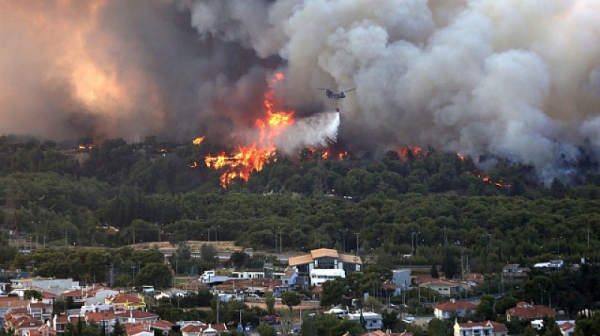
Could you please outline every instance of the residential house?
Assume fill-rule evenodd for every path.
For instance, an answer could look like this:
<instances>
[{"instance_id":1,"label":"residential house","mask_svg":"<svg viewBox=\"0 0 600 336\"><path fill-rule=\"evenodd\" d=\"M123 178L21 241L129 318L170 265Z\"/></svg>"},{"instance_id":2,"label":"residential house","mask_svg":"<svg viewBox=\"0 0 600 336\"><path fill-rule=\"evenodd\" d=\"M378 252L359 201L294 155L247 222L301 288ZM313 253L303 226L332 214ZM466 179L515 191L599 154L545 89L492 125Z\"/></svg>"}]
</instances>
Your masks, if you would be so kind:
<instances>
[{"instance_id":1,"label":"residential house","mask_svg":"<svg viewBox=\"0 0 600 336\"><path fill-rule=\"evenodd\" d=\"M72 290L65 292L61 295L61 297L63 301L67 301L72 300L72 302L76 305L80 306L85 304L85 299L87 295L87 293L80 289L75 289L77 290Z\"/></svg>"},{"instance_id":2,"label":"residential house","mask_svg":"<svg viewBox=\"0 0 600 336\"><path fill-rule=\"evenodd\" d=\"M84 320L86 324L94 323L105 329L106 332L109 333L113 331L113 327L117 320L117 317L112 309L100 312L86 313L84 315Z\"/></svg>"},{"instance_id":3,"label":"residential house","mask_svg":"<svg viewBox=\"0 0 600 336\"><path fill-rule=\"evenodd\" d=\"M327 281L333 280L337 278L345 278L345 271L342 269L314 269L310 271L310 284L313 286L322 286L323 283Z\"/></svg>"},{"instance_id":4,"label":"residential house","mask_svg":"<svg viewBox=\"0 0 600 336\"><path fill-rule=\"evenodd\" d=\"M439 304L434 307L434 317L442 319L448 319L458 317L467 317L475 313L478 306L470 302L459 302L452 300L449 302Z\"/></svg>"},{"instance_id":5,"label":"residential house","mask_svg":"<svg viewBox=\"0 0 600 336\"><path fill-rule=\"evenodd\" d=\"M520 302L514 307L506 310L507 321L511 321L511 318L523 319L530 320L537 319L541 319L545 317L555 317L556 314L554 310L546 306L540 305L533 305L526 302Z\"/></svg>"},{"instance_id":6,"label":"residential house","mask_svg":"<svg viewBox=\"0 0 600 336\"><path fill-rule=\"evenodd\" d=\"M383 327L382 319L382 315L372 312L363 312L361 313L352 313L347 315L350 320L361 322L361 315L364 322L364 327L366 331L370 331L379 330Z\"/></svg>"},{"instance_id":7,"label":"residential house","mask_svg":"<svg viewBox=\"0 0 600 336\"><path fill-rule=\"evenodd\" d=\"M135 309L129 309L131 310L114 313L120 323L130 322L128 323L148 323L158 321L159 316L156 314Z\"/></svg>"},{"instance_id":8,"label":"residential house","mask_svg":"<svg viewBox=\"0 0 600 336\"><path fill-rule=\"evenodd\" d=\"M561 269L564 265L564 264L563 260L552 260L548 262L543 262L534 264L534 268L540 269L543 270L556 270Z\"/></svg>"},{"instance_id":9,"label":"residential house","mask_svg":"<svg viewBox=\"0 0 600 336\"><path fill-rule=\"evenodd\" d=\"M28 331L35 330L44 324L42 322L31 317L26 315L17 317L18 316L9 316L9 313L6 317L5 326L5 330L9 330L13 331L15 335L20 336L25 336Z\"/></svg>"},{"instance_id":10,"label":"residential house","mask_svg":"<svg viewBox=\"0 0 600 336\"><path fill-rule=\"evenodd\" d=\"M405 287L401 286L391 283L386 282L382 284L382 289L384 290L385 294L385 295L392 296L398 296L402 294L403 288L408 289Z\"/></svg>"},{"instance_id":11,"label":"residential house","mask_svg":"<svg viewBox=\"0 0 600 336\"><path fill-rule=\"evenodd\" d=\"M393 270L392 273L392 283L395 285L406 288L410 288L411 286L411 269L399 269L397 270Z\"/></svg>"},{"instance_id":12,"label":"residential house","mask_svg":"<svg viewBox=\"0 0 600 336\"><path fill-rule=\"evenodd\" d=\"M288 263L289 265L298 275L297 283L302 285L307 284L313 285L312 278L313 270L333 270L335 269L344 271L344 277L346 273L358 272L361 271L362 261L360 257L354 255L339 253L336 250L323 248L321 249L312 250L309 254L289 258ZM338 272L337 274L342 274Z\"/></svg>"},{"instance_id":13,"label":"residential house","mask_svg":"<svg viewBox=\"0 0 600 336\"><path fill-rule=\"evenodd\" d=\"M154 332L151 328L149 324L124 323L123 326L128 336L154 336Z\"/></svg>"},{"instance_id":14,"label":"residential house","mask_svg":"<svg viewBox=\"0 0 600 336\"><path fill-rule=\"evenodd\" d=\"M28 312L31 317L37 320L43 321L51 319L53 311L53 306L50 304L42 302L30 302L27 307Z\"/></svg>"},{"instance_id":15,"label":"residential house","mask_svg":"<svg viewBox=\"0 0 600 336\"><path fill-rule=\"evenodd\" d=\"M572 335L575 331L576 327L575 321L556 321L561 331L564 336L568 336Z\"/></svg>"},{"instance_id":16,"label":"residential house","mask_svg":"<svg viewBox=\"0 0 600 336\"><path fill-rule=\"evenodd\" d=\"M43 325L38 328L33 330L28 330L25 334L25 336L55 336L57 335L56 331L52 329L49 325L45 324L41 324Z\"/></svg>"},{"instance_id":17,"label":"residential house","mask_svg":"<svg viewBox=\"0 0 600 336\"><path fill-rule=\"evenodd\" d=\"M58 315L54 315L54 316L51 323L52 328L57 332L57 335L63 335L69 322L69 320L66 316Z\"/></svg>"},{"instance_id":18,"label":"residential house","mask_svg":"<svg viewBox=\"0 0 600 336\"><path fill-rule=\"evenodd\" d=\"M29 303L28 301L21 299L17 297L0 297L0 321L3 325L4 323L4 316L9 313L12 309L16 309L20 308L25 309Z\"/></svg>"},{"instance_id":19,"label":"residential house","mask_svg":"<svg viewBox=\"0 0 600 336\"><path fill-rule=\"evenodd\" d=\"M518 264L508 264L503 267L502 272L502 276L505 281L523 281L528 279L529 275L530 269L526 267L522 267Z\"/></svg>"},{"instance_id":20,"label":"residential house","mask_svg":"<svg viewBox=\"0 0 600 336\"><path fill-rule=\"evenodd\" d=\"M460 292L461 287L459 283L445 280L436 280L438 281L433 281L426 283L421 283L419 286L423 288L429 288L433 290L438 292L441 296L450 297L458 295Z\"/></svg>"},{"instance_id":21,"label":"residential house","mask_svg":"<svg viewBox=\"0 0 600 336\"><path fill-rule=\"evenodd\" d=\"M182 336L211 336L218 335L227 330L227 329L225 324L214 324L216 325L208 324L210 325L191 323L193 324L188 324L181 328Z\"/></svg>"},{"instance_id":22,"label":"residential house","mask_svg":"<svg viewBox=\"0 0 600 336\"><path fill-rule=\"evenodd\" d=\"M37 278L17 279L12 279L11 282L12 293L18 294L21 297L23 297L24 291L32 289L57 293L67 290L80 288L79 282L75 281L71 278L63 279L48 278L36 277Z\"/></svg>"},{"instance_id":23,"label":"residential house","mask_svg":"<svg viewBox=\"0 0 600 336\"><path fill-rule=\"evenodd\" d=\"M173 288L162 291L161 293L154 295L155 300L166 299L176 297L180 298L185 297L189 293L188 291L176 288Z\"/></svg>"},{"instance_id":24,"label":"residential house","mask_svg":"<svg viewBox=\"0 0 600 336\"><path fill-rule=\"evenodd\" d=\"M107 297L105 300L105 303L114 305L116 307L120 307L126 310L131 309L141 309L143 310L147 307L143 298L138 296L124 293L121 293L116 295Z\"/></svg>"},{"instance_id":25,"label":"residential house","mask_svg":"<svg viewBox=\"0 0 600 336\"><path fill-rule=\"evenodd\" d=\"M459 322L455 321L454 330L454 336L508 336L508 328L504 324L493 321L481 322L457 323Z\"/></svg>"},{"instance_id":26,"label":"residential house","mask_svg":"<svg viewBox=\"0 0 600 336\"><path fill-rule=\"evenodd\" d=\"M86 306L96 305L100 304L105 303L107 297L114 296L118 295L120 291L109 288L99 287L100 288L95 288L90 291L88 291L86 296L84 300Z\"/></svg>"},{"instance_id":27,"label":"residential house","mask_svg":"<svg viewBox=\"0 0 600 336\"><path fill-rule=\"evenodd\" d=\"M56 294L44 291L42 291L41 294L42 298L42 302L52 305L55 303L58 296Z\"/></svg>"},{"instance_id":28,"label":"residential house","mask_svg":"<svg viewBox=\"0 0 600 336\"><path fill-rule=\"evenodd\" d=\"M380 330L375 330L377 331L371 331L364 334L361 336L413 336L415 335L411 332L407 332L407 331L399 333L391 333L390 331L384 332Z\"/></svg>"},{"instance_id":29,"label":"residential house","mask_svg":"<svg viewBox=\"0 0 600 336\"><path fill-rule=\"evenodd\" d=\"M282 286L289 287L296 284L296 280L298 275L293 269L287 269L285 273L281 278Z\"/></svg>"}]
</instances>

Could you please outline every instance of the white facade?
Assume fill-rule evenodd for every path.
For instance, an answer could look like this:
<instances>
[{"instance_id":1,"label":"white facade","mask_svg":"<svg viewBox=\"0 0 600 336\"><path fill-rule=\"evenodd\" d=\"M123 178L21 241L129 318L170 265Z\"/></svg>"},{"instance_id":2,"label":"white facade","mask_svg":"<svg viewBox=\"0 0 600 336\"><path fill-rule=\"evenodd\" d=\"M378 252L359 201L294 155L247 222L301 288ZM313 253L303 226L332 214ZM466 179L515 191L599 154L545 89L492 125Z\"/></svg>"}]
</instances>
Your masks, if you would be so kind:
<instances>
[{"instance_id":1,"label":"white facade","mask_svg":"<svg viewBox=\"0 0 600 336\"><path fill-rule=\"evenodd\" d=\"M310 279L311 285L320 286L325 282L331 280L338 278L345 278L345 271L342 269L312 269L310 272Z\"/></svg>"},{"instance_id":2,"label":"white facade","mask_svg":"<svg viewBox=\"0 0 600 336\"><path fill-rule=\"evenodd\" d=\"M92 297L87 297L86 296L84 305L86 306L90 306L95 305L104 304L107 297L114 296L120 293L119 291L110 289L101 289L103 290L96 291L94 296Z\"/></svg>"},{"instance_id":3,"label":"white facade","mask_svg":"<svg viewBox=\"0 0 600 336\"><path fill-rule=\"evenodd\" d=\"M368 331L380 330L383 326L382 320L382 316L376 313L370 312L363 312L362 314L364 322L364 326L367 332ZM351 314L348 314L349 319L359 322L361 321L361 313L355 313Z\"/></svg>"},{"instance_id":4,"label":"white facade","mask_svg":"<svg viewBox=\"0 0 600 336\"><path fill-rule=\"evenodd\" d=\"M260 279L265 278L265 272L263 271L236 271L232 272L232 277L242 279ZM275 279L281 279L286 274L283 272L273 272L273 275Z\"/></svg>"}]
</instances>

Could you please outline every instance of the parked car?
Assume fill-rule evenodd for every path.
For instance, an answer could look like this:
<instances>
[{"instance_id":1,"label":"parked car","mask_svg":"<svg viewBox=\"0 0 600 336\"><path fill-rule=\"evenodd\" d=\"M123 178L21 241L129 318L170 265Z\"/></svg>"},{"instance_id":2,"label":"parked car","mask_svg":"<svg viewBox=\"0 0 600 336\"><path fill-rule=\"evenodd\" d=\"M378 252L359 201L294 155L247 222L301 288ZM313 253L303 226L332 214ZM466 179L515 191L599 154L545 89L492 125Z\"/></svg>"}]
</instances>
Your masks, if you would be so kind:
<instances>
[{"instance_id":1,"label":"parked car","mask_svg":"<svg viewBox=\"0 0 600 336\"><path fill-rule=\"evenodd\" d=\"M267 315L262 318L262 321L272 325L273 324L278 324L280 323L280 319L278 316L272 315Z\"/></svg>"}]
</instances>

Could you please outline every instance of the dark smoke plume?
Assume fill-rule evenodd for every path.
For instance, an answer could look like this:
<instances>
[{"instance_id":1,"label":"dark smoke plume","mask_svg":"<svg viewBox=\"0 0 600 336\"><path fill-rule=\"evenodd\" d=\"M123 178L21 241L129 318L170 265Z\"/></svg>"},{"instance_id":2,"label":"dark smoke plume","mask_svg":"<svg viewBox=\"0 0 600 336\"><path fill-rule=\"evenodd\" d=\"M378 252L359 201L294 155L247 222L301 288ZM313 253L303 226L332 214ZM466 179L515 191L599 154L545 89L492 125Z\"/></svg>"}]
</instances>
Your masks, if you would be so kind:
<instances>
[{"instance_id":1,"label":"dark smoke plume","mask_svg":"<svg viewBox=\"0 0 600 336\"><path fill-rule=\"evenodd\" d=\"M200 0L0 1L0 98L0 132L28 133L57 138L90 133L102 137L119 136L134 140L153 133L175 138L202 135L230 141L251 129L260 110L267 77L276 69L285 72L286 82L276 88L278 95L291 108L312 113L341 107L343 115L339 138L355 149L384 150L388 148L412 144L459 152L466 155L496 157L533 165L545 183L555 177L568 180L574 172L570 169L583 159L580 145L597 149L600 139L600 3L594 0L493 1L479 0ZM324 85L336 89L358 88L345 99L334 103L314 88ZM596 150L586 150L586 158Z\"/></svg>"}]
</instances>

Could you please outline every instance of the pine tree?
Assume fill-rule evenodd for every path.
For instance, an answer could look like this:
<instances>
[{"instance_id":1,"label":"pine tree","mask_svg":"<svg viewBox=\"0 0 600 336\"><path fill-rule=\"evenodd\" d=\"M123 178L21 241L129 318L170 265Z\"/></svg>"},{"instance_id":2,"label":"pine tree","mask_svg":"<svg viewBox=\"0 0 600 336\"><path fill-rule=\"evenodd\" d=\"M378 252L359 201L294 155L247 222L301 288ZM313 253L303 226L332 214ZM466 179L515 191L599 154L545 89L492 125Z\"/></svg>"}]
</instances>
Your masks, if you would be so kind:
<instances>
[{"instance_id":1,"label":"pine tree","mask_svg":"<svg viewBox=\"0 0 600 336\"><path fill-rule=\"evenodd\" d=\"M110 335L113 336L127 336L126 331L122 324L121 324L118 319L115 324L113 326L113 330Z\"/></svg>"}]
</instances>

